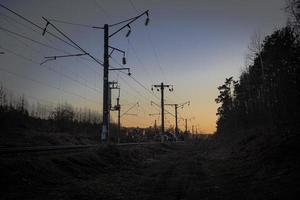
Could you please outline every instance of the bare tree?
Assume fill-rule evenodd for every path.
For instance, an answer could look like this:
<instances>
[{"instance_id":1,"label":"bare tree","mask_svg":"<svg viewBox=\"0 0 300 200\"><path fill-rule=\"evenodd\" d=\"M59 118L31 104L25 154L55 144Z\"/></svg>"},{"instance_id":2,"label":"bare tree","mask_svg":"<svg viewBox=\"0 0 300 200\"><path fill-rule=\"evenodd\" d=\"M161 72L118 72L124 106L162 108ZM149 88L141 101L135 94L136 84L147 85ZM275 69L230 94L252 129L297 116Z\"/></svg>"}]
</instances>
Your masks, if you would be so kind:
<instances>
[{"instance_id":1,"label":"bare tree","mask_svg":"<svg viewBox=\"0 0 300 200\"><path fill-rule=\"evenodd\" d=\"M300 0L287 0L286 5L287 3L286 10L286 11L289 15L289 24L294 28L297 33L300 33Z\"/></svg>"}]
</instances>

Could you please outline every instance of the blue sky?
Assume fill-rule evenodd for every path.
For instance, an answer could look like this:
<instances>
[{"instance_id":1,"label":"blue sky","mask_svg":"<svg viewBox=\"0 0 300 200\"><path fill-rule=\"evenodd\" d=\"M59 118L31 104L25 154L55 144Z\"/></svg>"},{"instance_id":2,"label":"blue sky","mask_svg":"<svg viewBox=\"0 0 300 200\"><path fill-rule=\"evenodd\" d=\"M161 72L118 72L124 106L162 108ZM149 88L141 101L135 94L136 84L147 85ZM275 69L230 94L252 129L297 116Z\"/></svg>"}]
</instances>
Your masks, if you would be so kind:
<instances>
[{"instance_id":1,"label":"blue sky","mask_svg":"<svg viewBox=\"0 0 300 200\"><path fill-rule=\"evenodd\" d=\"M148 9L150 10L150 23L148 27L143 26L145 18L139 20L132 26L132 32L129 38L125 38L126 30L111 38L110 45L126 51L128 63L126 67L130 67L134 78L150 89L152 84L163 82L174 85L174 93L166 92L166 103L180 103L190 100L192 104L180 111L180 117L185 118L192 118L190 124L205 132L214 132L217 106L213 99L218 95L217 86L221 84L226 77L233 76L237 79L245 63L245 55L249 52L248 47L252 36L258 32L263 37L286 23L286 15L283 10L286 3L282 0L254 0L250 1L232 0L189 0L185 1L173 0L102 0L54 0L50 1L42 0L0 0L1 3L23 15L41 26L45 24L41 17L45 17L83 24L101 26L105 23L114 23L134 16ZM48 62L41 66L37 63L42 62L44 56L61 55L65 53L48 48L14 36L0 30L0 46L14 52L17 56L9 52L1 56L1 67L26 78L21 78L0 70L0 77L3 85L19 94L25 93L27 96L36 97L54 104L67 101L76 107L87 107L102 112L102 67L86 58L69 58ZM159 96L158 92L151 94L126 76L113 72L109 75L111 80L118 80L121 86L121 101L124 110L128 109L132 103L139 102L140 107L133 110L139 116L125 116L122 120L123 125L145 127L153 124L155 118L147 115L157 112L156 108L150 105L150 100L159 101L154 95ZM83 27L54 23L90 53L103 61L103 31ZM1 8L0 13L0 26L16 32L70 53L79 53L78 51L47 35L43 38L40 32L31 31L32 26L17 18ZM115 53L110 61L113 66L117 66L121 61L121 56ZM166 115L167 127L174 124L172 116ZM33 97L30 101L36 101ZM181 129L183 124L181 120Z\"/></svg>"}]
</instances>

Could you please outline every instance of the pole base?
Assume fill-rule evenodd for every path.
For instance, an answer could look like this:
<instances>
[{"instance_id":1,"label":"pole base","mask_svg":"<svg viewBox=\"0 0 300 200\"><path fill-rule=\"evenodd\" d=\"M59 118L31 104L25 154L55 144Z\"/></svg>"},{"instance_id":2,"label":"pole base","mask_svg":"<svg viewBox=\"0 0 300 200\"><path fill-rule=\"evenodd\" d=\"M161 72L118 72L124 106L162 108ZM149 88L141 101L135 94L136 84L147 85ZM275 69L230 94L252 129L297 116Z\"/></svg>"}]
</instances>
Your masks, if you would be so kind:
<instances>
[{"instance_id":1,"label":"pole base","mask_svg":"<svg viewBox=\"0 0 300 200\"><path fill-rule=\"evenodd\" d=\"M104 124L102 127L101 140L103 142L107 141L107 137L108 131L106 126Z\"/></svg>"}]
</instances>

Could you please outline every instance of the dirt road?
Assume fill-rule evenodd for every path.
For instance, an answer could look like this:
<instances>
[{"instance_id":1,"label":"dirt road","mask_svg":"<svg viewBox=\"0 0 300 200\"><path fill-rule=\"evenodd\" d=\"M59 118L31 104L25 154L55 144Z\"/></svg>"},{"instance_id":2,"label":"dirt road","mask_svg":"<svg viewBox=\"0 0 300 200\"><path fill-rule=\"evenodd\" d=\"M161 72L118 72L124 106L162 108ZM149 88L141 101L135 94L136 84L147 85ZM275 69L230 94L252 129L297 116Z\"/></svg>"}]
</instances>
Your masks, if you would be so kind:
<instances>
[{"instance_id":1,"label":"dirt road","mask_svg":"<svg viewBox=\"0 0 300 200\"><path fill-rule=\"evenodd\" d=\"M94 152L77 153L59 156L37 155L27 157L1 158L1 183L3 191L0 199L171 199L274 199L287 198L296 193L299 180L295 175L296 167L291 163L279 166L271 160L264 162L250 155L245 156L229 153L224 150L217 148L209 142L205 141L197 144L186 143L182 144L170 144L152 145L140 147L128 147L124 148L110 147L100 149Z\"/></svg>"},{"instance_id":2,"label":"dirt road","mask_svg":"<svg viewBox=\"0 0 300 200\"><path fill-rule=\"evenodd\" d=\"M294 175L297 170L295 166L284 166L284 169L274 165L266 163L252 157L241 157L234 154L228 154L219 150L215 151L204 142L196 145L187 144L183 145L173 146L170 151L160 156L145 168L141 172L137 178L136 187L134 191L133 199L172 199L176 200L183 199L283 199L291 197L292 193L297 191L297 184L300 181Z\"/></svg>"}]
</instances>

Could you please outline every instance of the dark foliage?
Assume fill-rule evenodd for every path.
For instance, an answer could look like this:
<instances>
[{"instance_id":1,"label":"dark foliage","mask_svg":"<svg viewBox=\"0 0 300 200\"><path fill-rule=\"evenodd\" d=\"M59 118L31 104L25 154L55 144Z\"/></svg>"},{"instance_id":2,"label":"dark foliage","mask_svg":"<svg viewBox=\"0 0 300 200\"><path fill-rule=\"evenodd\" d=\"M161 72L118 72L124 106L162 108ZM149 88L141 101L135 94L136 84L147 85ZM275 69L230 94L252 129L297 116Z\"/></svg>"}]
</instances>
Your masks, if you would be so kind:
<instances>
[{"instance_id":1,"label":"dark foliage","mask_svg":"<svg viewBox=\"0 0 300 200\"><path fill-rule=\"evenodd\" d=\"M38 104L29 108L28 103L24 96L20 97L16 97L2 86L0 88L0 124L2 131L18 128L36 130L36 131L53 132L67 132L74 133L95 132L100 130L100 116L98 113L85 109L75 109L70 105L66 103L62 105L57 105L54 109L46 105Z\"/></svg>"},{"instance_id":2,"label":"dark foliage","mask_svg":"<svg viewBox=\"0 0 300 200\"><path fill-rule=\"evenodd\" d=\"M217 103L221 103L217 114L219 118L217 122L217 133L245 129L255 127L259 127L270 128L277 131L289 132L297 129L300 123L300 112L298 103L300 102L299 86L300 72L300 43L299 36L293 27L288 26L276 31L271 35L266 37L262 45L261 51L256 53L254 61L241 75L239 81L234 81L232 77L227 79L223 85L219 87L220 94L216 100Z\"/></svg>"}]
</instances>

